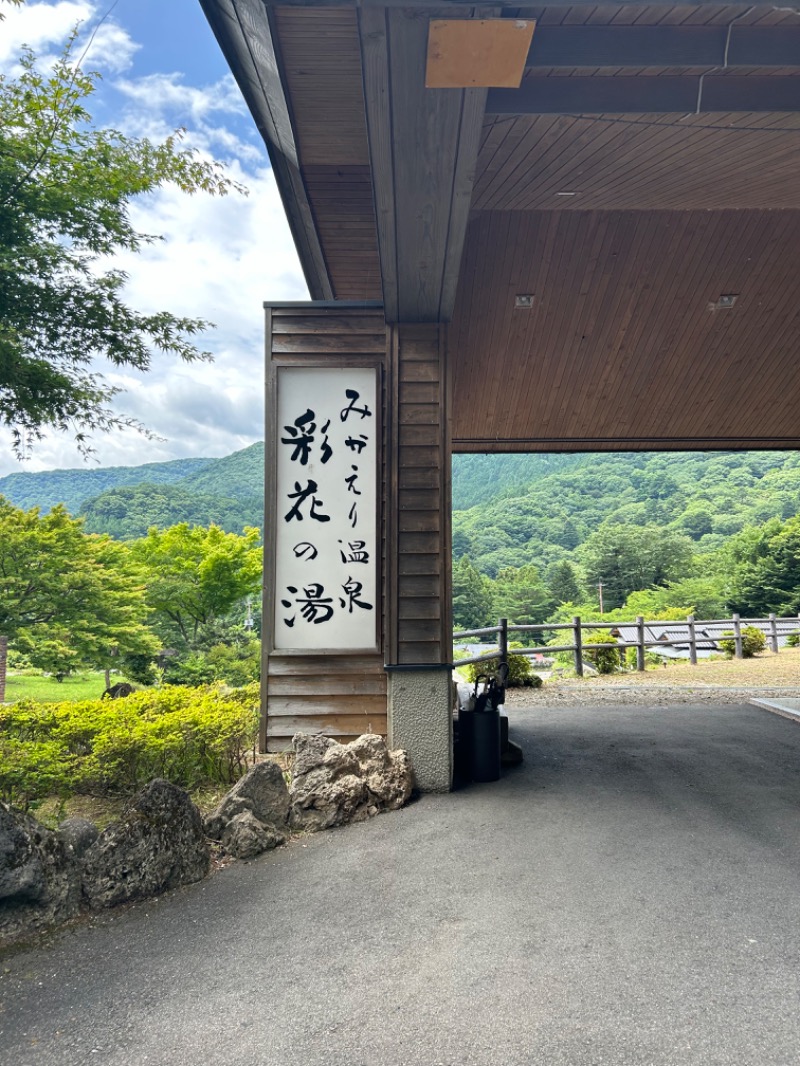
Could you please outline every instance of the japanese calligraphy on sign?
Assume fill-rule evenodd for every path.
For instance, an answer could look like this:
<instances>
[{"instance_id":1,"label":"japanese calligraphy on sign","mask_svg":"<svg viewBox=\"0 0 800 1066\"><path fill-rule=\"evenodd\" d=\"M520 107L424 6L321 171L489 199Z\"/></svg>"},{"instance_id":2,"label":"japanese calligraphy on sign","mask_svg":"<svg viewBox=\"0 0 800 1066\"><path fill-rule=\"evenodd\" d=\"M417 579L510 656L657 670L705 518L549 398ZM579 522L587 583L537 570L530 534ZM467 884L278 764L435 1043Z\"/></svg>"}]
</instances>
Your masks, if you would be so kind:
<instances>
[{"instance_id":1,"label":"japanese calligraphy on sign","mask_svg":"<svg viewBox=\"0 0 800 1066\"><path fill-rule=\"evenodd\" d=\"M378 587L377 471L379 458L377 370L280 366L277 373L277 467L275 593L274 640L275 650L362 650L375 648L377 639Z\"/></svg>"}]
</instances>

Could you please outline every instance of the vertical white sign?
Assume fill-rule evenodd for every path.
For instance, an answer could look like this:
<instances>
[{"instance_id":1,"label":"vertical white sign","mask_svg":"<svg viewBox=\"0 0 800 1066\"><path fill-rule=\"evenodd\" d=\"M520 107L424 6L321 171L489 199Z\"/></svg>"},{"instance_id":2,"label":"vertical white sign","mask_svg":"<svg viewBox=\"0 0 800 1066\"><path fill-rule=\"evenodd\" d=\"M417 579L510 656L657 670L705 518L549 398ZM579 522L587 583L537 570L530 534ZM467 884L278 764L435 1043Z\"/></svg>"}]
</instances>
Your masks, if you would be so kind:
<instances>
[{"instance_id":1,"label":"vertical white sign","mask_svg":"<svg viewBox=\"0 0 800 1066\"><path fill-rule=\"evenodd\" d=\"M277 490L275 502L276 544L274 642L275 650L370 650L377 646L378 587L377 468L379 460L377 370L280 366L277 371Z\"/></svg>"}]
</instances>

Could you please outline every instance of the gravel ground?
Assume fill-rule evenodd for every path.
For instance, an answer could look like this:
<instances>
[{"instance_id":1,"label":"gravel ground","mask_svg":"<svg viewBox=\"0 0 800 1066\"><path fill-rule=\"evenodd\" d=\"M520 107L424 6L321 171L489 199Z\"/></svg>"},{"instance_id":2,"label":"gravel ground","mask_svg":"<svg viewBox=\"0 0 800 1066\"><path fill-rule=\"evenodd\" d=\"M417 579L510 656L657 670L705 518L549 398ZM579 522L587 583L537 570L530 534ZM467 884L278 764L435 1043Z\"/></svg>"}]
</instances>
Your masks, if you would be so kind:
<instances>
[{"instance_id":1,"label":"gravel ground","mask_svg":"<svg viewBox=\"0 0 800 1066\"><path fill-rule=\"evenodd\" d=\"M551 705L560 706L646 704L653 706L714 703L723 704L743 704L755 697L800 696L800 649L784 649L777 655L767 653L750 660L704 661L693 667L686 663L678 663L642 673L630 672L615 675L549 680L538 690L524 689L511 690L507 693L506 706L512 708Z\"/></svg>"}]
</instances>

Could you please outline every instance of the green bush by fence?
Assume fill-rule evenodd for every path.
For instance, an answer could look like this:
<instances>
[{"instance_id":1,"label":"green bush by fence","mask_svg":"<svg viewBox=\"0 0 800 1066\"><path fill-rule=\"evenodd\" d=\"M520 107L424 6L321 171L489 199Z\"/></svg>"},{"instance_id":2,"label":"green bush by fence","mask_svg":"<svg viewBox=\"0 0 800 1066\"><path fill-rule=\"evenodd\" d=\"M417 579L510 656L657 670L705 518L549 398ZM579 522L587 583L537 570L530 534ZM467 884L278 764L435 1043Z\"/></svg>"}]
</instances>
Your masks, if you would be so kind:
<instances>
[{"instance_id":1,"label":"green bush by fence","mask_svg":"<svg viewBox=\"0 0 800 1066\"><path fill-rule=\"evenodd\" d=\"M754 626L746 626L741 629L742 649L742 658L751 658L766 648L766 638L762 631ZM718 640L719 646L730 659L735 655L736 643L734 633L730 632L722 634L723 639Z\"/></svg>"},{"instance_id":2,"label":"green bush by fence","mask_svg":"<svg viewBox=\"0 0 800 1066\"><path fill-rule=\"evenodd\" d=\"M154 777L164 777L188 789L208 784L232 784L247 768L247 754L255 749L258 725L259 686L255 684L227 691L219 685L193 689L175 686L144 690L120 700L98 700L44 704L28 700L0 709L0 798L23 810L49 795L132 793Z\"/></svg>"},{"instance_id":3,"label":"green bush by fence","mask_svg":"<svg viewBox=\"0 0 800 1066\"><path fill-rule=\"evenodd\" d=\"M507 688L524 687L538 688L543 684L540 676L533 672L529 658L524 656L509 654L508 659L509 673L507 683ZM477 663L468 664L462 669L469 682L473 683L479 675L493 676L499 668L500 662L499 657ZM521 643L513 641L509 643L509 650L522 647Z\"/></svg>"}]
</instances>

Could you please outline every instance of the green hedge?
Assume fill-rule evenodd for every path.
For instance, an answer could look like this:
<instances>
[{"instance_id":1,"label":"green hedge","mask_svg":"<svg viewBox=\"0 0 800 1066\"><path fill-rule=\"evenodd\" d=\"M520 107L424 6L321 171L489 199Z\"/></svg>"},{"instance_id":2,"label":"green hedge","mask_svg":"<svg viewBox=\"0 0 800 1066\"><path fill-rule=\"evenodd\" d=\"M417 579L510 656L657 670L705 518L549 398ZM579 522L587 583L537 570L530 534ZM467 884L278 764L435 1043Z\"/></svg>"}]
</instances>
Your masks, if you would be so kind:
<instances>
[{"instance_id":1,"label":"green hedge","mask_svg":"<svg viewBox=\"0 0 800 1066\"><path fill-rule=\"evenodd\" d=\"M188 789L208 784L231 784L247 769L247 754L255 748L258 726L259 685L254 684L229 691L218 685L192 689L177 685L140 691L124 699L52 703L43 704L29 699L0 709L0 798L22 809L50 795L133 793L154 777L164 777Z\"/></svg>"}]
</instances>

